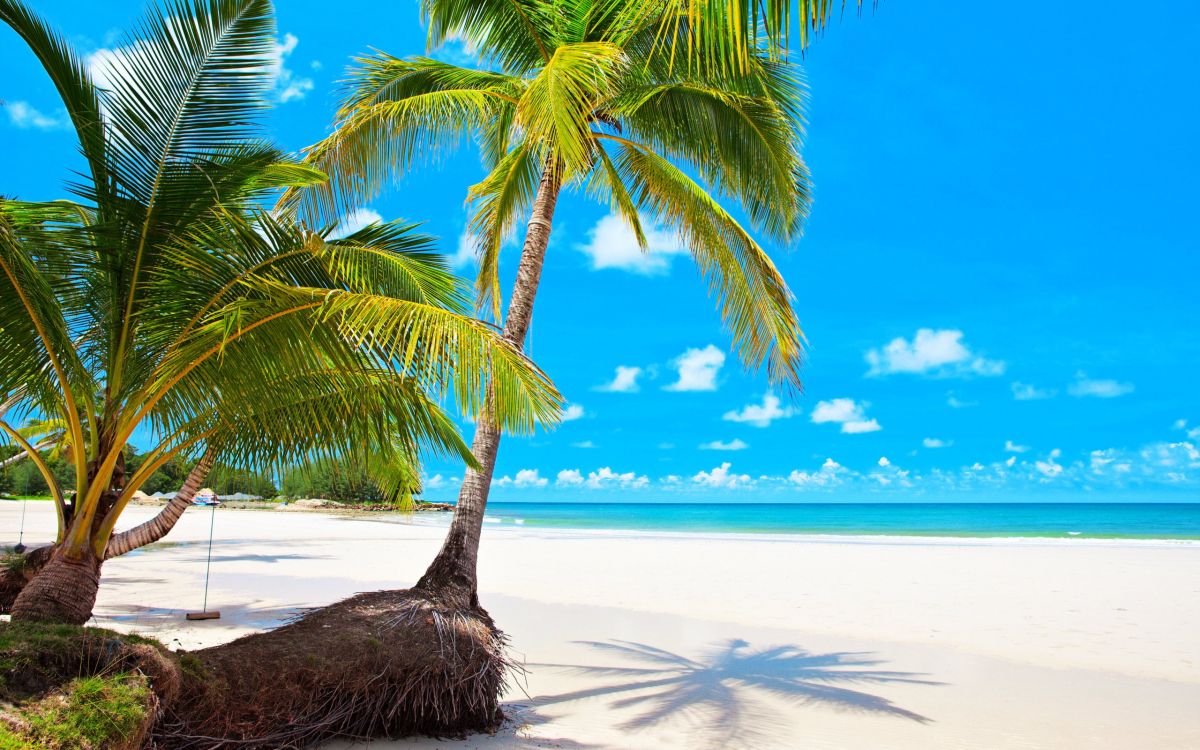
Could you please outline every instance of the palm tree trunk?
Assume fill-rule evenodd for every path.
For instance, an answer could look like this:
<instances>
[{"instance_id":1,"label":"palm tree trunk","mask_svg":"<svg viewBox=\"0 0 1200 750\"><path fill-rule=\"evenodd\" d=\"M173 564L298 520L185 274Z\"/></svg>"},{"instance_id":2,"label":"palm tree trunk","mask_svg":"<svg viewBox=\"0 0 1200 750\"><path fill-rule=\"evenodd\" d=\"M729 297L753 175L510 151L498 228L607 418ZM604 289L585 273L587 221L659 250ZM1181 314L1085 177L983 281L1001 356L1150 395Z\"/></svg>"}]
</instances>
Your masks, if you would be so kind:
<instances>
[{"instance_id":1,"label":"palm tree trunk","mask_svg":"<svg viewBox=\"0 0 1200 750\"><path fill-rule=\"evenodd\" d=\"M90 619L98 590L101 564L89 550L78 558L67 555L64 547L58 547L53 553L43 569L28 583L17 597L12 607L11 618L12 622L27 621L42 621L80 625Z\"/></svg>"},{"instance_id":2,"label":"palm tree trunk","mask_svg":"<svg viewBox=\"0 0 1200 750\"><path fill-rule=\"evenodd\" d=\"M182 488L155 517L129 530L113 535L106 546L104 560L110 559L159 540L171 530L186 509L190 506L215 462L215 452L210 448L190 472Z\"/></svg>"},{"instance_id":3,"label":"palm tree trunk","mask_svg":"<svg viewBox=\"0 0 1200 750\"><path fill-rule=\"evenodd\" d=\"M415 587L436 596L447 603L462 607L477 607L477 560L483 519L501 438L501 431L487 416L493 395L489 394L486 406L478 416L472 450L480 468L466 470L448 534L438 555ZM522 349L528 330L551 231L553 214L561 187L557 162L552 156L544 170L535 199L502 334L515 347Z\"/></svg>"},{"instance_id":4,"label":"palm tree trunk","mask_svg":"<svg viewBox=\"0 0 1200 750\"><path fill-rule=\"evenodd\" d=\"M0 471L11 465L18 463L29 456L28 450L22 450L8 458L0 461ZM38 451L44 450L54 444L54 440L48 440L35 445L34 449Z\"/></svg>"},{"instance_id":5,"label":"palm tree trunk","mask_svg":"<svg viewBox=\"0 0 1200 750\"><path fill-rule=\"evenodd\" d=\"M0 583L0 612L11 612L14 620L49 620L81 624L90 618L98 589L100 568L103 562L87 556L81 560L69 559L60 563L56 548L46 547L36 549L27 554L19 573L5 574ZM182 488L154 518L129 530L112 536L106 546L104 560L110 559L159 540L169 532L193 500L215 462L215 452L209 449L190 472ZM41 580L43 576L51 576L45 581Z\"/></svg>"}]
</instances>

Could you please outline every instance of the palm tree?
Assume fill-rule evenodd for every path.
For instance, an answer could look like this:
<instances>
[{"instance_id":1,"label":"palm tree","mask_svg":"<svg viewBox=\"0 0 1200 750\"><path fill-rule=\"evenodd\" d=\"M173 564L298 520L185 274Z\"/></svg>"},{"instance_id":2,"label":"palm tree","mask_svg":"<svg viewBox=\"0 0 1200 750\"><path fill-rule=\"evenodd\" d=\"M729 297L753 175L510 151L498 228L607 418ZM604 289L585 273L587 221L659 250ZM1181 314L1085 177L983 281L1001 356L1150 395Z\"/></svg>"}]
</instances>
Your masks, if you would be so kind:
<instances>
[{"instance_id":1,"label":"palm tree","mask_svg":"<svg viewBox=\"0 0 1200 750\"><path fill-rule=\"evenodd\" d=\"M481 258L476 301L500 320L498 255L519 218L528 215L524 245L503 328L504 338L519 349L527 334L558 197L566 188L609 202L644 246L647 219L668 225L682 237L706 279L745 366L765 368L772 382L798 387L802 336L787 287L769 257L751 235L718 201L719 196L740 202L754 228L783 243L798 237L809 203L808 171L799 154L804 90L799 72L767 46L751 46L741 68L685 64L673 54L692 34L687 17L671 13L672 2L657 4L658 14L647 13L645 3L427 0L424 7L434 45L455 37L476 48L495 69L469 69L422 57L400 59L381 53L362 58L352 76L334 134L309 150L309 163L331 175L328 183L288 191L284 203L313 216L328 215L347 205L361 205L380 191L389 178L472 137L479 143L488 175L467 193L474 210L470 224ZM484 416L477 420L472 451L479 465L466 472L447 542L417 586L476 606L476 560L483 515L500 440L499 426Z\"/></svg>"},{"instance_id":2,"label":"palm tree","mask_svg":"<svg viewBox=\"0 0 1200 750\"><path fill-rule=\"evenodd\" d=\"M163 530L142 528L114 537L114 528L135 490L166 461L200 458L187 486L194 490L210 467L261 468L348 457L410 463L423 451L471 458L442 402L479 410L490 387L487 416L507 429L530 431L536 422L555 419L560 400L548 380L491 326L468 316L469 294L410 224L378 223L340 238L332 225L315 230L259 208L282 188L311 185L325 177L262 139L256 122L271 81L275 29L269 0L187 0L152 9L105 70L108 88L100 88L67 43L19 0L0 0L0 17L24 39L50 76L74 125L86 169L71 188L76 200L41 203L0 200L0 402L11 402L11 416L61 420L73 470L73 485L60 486L27 438L1 418L0 429L28 453L51 487L59 524L56 544L43 570L21 591L12 608L13 619L83 622L91 615L101 563L115 538L126 547ZM156 442L137 471L125 472L124 449L139 426L149 426Z\"/></svg>"}]
</instances>

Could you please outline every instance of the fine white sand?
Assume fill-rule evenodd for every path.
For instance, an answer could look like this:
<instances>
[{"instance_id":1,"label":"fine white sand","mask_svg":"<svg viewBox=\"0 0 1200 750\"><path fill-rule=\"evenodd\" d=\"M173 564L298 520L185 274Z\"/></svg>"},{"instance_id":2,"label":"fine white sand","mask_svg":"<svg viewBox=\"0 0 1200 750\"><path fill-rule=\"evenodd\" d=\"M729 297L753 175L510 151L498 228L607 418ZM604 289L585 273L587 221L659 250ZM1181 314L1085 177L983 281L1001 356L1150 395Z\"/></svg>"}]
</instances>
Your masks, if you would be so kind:
<instances>
[{"instance_id":1,"label":"fine white sand","mask_svg":"<svg viewBox=\"0 0 1200 750\"><path fill-rule=\"evenodd\" d=\"M507 709L516 720L496 737L372 743L372 748L655 748L1083 749L1200 749L1200 543L1172 542L893 539L550 531L489 523L481 556L481 598L528 665L528 676L509 692ZM359 591L410 586L437 550L447 517L422 515L410 523L283 511L216 511L209 607L222 612L221 620L186 624L182 613L201 608L211 510L191 509L165 542L106 564L94 623L149 634L180 647L198 648L274 625L303 608L328 603ZM48 503L29 503L25 543L47 542L54 524ZM0 545L15 542L20 505L1 502ZM131 508L123 522L131 526L149 516L153 508Z\"/></svg>"}]
</instances>

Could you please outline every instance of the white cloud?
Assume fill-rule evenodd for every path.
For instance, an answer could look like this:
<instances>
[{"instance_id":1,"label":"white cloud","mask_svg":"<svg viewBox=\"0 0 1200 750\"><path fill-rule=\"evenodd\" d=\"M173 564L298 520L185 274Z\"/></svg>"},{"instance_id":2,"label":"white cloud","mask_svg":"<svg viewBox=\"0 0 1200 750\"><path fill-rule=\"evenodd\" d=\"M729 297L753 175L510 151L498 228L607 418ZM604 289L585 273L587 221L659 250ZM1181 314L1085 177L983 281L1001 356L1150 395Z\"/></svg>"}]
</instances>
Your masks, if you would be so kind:
<instances>
[{"instance_id":1,"label":"white cloud","mask_svg":"<svg viewBox=\"0 0 1200 750\"><path fill-rule=\"evenodd\" d=\"M581 473L578 469L572 469L568 470L562 470L557 473L556 486L578 486L583 484L584 480Z\"/></svg>"},{"instance_id":2,"label":"white cloud","mask_svg":"<svg viewBox=\"0 0 1200 750\"><path fill-rule=\"evenodd\" d=\"M865 410L869 407L869 403L863 402L859 403L849 398L836 398L828 401L820 401L815 407L811 417L812 423L837 423L841 425L841 432L849 434L867 433L882 430L881 426L876 419L866 419Z\"/></svg>"},{"instance_id":3,"label":"white cloud","mask_svg":"<svg viewBox=\"0 0 1200 750\"><path fill-rule=\"evenodd\" d=\"M382 221L382 216L375 210L363 207L355 209L344 216L335 229L332 236L336 238L346 237L374 223Z\"/></svg>"},{"instance_id":4,"label":"white cloud","mask_svg":"<svg viewBox=\"0 0 1200 750\"><path fill-rule=\"evenodd\" d=\"M281 103L303 99L314 87L313 81L309 78L297 76L293 70L286 65L287 58L292 54L299 42L298 38L290 33L286 33L281 41L275 44L271 58L271 66L274 72L274 84L273 89L276 100Z\"/></svg>"},{"instance_id":5,"label":"white cloud","mask_svg":"<svg viewBox=\"0 0 1200 750\"><path fill-rule=\"evenodd\" d=\"M1052 398L1057 392L1052 389L1046 389L1038 388L1033 385L1019 382L1012 382L1011 388L1014 399L1019 400L1039 400Z\"/></svg>"},{"instance_id":6,"label":"white cloud","mask_svg":"<svg viewBox=\"0 0 1200 750\"><path fill-rule=\"evenodd\" d=\"M1029 446L1021 445L1015 443L1011 440L1006 440L1004 448L1005 452L1018 453L1023 453L1031 449Z\"/></svg>"},{"instance_id":7,"label":"white cloud","mask_svg":"<svg viewBox=\"0 0 1200 750\"><path fill-rule=\"evenodd\" d=\"M958 409L978 406L978 402L966 401L958 398L953 391L947 393L947 404L952 408Z\"/></svg>"},{"instance_id":8,"label":"white cloud","mask_svg":"<svg viewBox=\"0 0 1200 750\"><path fill-rule=\"evenodd\" d=\"M447 480L440 474L435 474L434 476L427 479L424 483L424 489L428 490L431 489L438 489L447 486Z\"/></svg>"},{"instance_id":9,"label":"white cloud","mask_svg":"<svg viewBox=\"0 0 1200 750\"><path fill-rule=\"evenodd\" d=\"M518 471L514 477L504 476L494 482L499 486L513 486L517 488L541 488L546 486L549 480L540 476L538 469L523 469Z\"/></svg>"},{"instance_id":10,"label":"white cloud","mask_svg":"<svg viewBox=\"0 0 1200 750\"><path fill-rule=\"evenodd\" d=\"M465 230L460 234L457 244L456 251L451 255L447 259L451 266L455 268L464 268L474 266L477 261L477 256L475 243L473 238L469 231Z\"/></svg>"},{"instance_id":11,"label":"white cloud","mask_svg":"<svg viewBox=\"0 0 1200 750\"><path fill-rule=\"evenodd\" d=\"M746 450L750 446L739 438L728 442L723 442L719 440L703 443L698 447L702 450L733 451Z\"/></svg>"},{"instance_id":12,"label":"white cloud","mask_svg":"<svg viewBox=\"0 0 1200 750\"><path fill-rule=\"evenodd\" d=\"M997 376L1004 372L1005 363L997 360L990 360L975 354L962 342L963 332L955 329L936 330L923 328L918 330L911 343L899 336L883 347L869 350L866 355L866 360L870 366L867 376L881 376L899 373L923 374L936 377Z\"/></svg>"},{"instance_id":13,"label":"white cloud","mask_svg":"<svg viewBox=\"0 0 1200 750\"><path fill-rule=\"evenodd\" d=\"M581 405L575 404L569 404L564 410L561 419L562 422L566 422L581 419L585 414L584 409Z\"/></svg>"},{"instance_id":14,"label":"white cloud","mask_svg":"<svg viewBox=\"0 0 1200 750\"><path fill-rule=\"evenodd\" d=\"M677 233L665 231L643 218L641 223L647 240L647 246L645 250L640 247L633 232L621 217L611 214L602 218L588 233L588 243L576 246L580 251L589 256L592 269L616 268L646 275L668 271L673 256L688 254Z\"/></svg>"},{"instance_id":15,"label":"white cloud","mask_svg":"<svg viewBox=\"0 0 1200 750\"><path fill-rule=\"evenodd\" d=\"M598 391L631 393L639 391L638 379L643 372L642 368L633 366L616 366L615 375L611 382L597 387Z\"/></svg>"},{"instance_id":16,"label":"white cloud","mask_svg":"<svg viewBox=\"0 0 1200 750\"><path fill-rule=\"evenodd\" d=\"M858 434L879 431L883 428L876 419L872 419L847 422L842 424L841 431L847 434Z\"/></svg>"},{"instance_id":17,"label":"white cloud","mask_svg":"<svg viewBox=\"0 0 1200 750\"><path fill-rule=\"evenodd\" d=\"M71 123L65 112L55 116L45 115L27 102L18 100L2 103L8 113L10 122L15 126L22 129L53 130L69 129Z\"/></svg>"},{"instance_id":18,"label":"white cloud","mask_svg":"<svg viewBox=\"0 0 1200 750\"><path fill-rule=\"evenodd\" d=\"M597 489L614 486L630 489L639 489L649 485L649 477L638 475L634 472L617 473L609 467L603 467L596 471L589 472L585 483L588 488Z\"/></svg>"},{"instance_id":19,"label":"white cloud","mask_svg":"<svg viewBox=\"0 0 1200 750\"><path fill-rule=\"evenodd\" d=\"M780 398L768 392L764 395L762 404L748 404L740 411L732 410L725 413L723 419L727 421L746 423L756 427L768 427L773 420L793 417L793 410L791 406L782 407Z\"/></svg>"},{"instance_id":20,"label":"white cloud","mask_svg":"<svg viewBox=\"0 0 1200 750\"><path fill-rule=\"evenodd\" d=\"M925 448L935 449L948 447L953 445L953 441L947 441L935 438L926 438L921 442Z\"/></svg>"},{"instance_id":21,"label":"white cloud","mask_svg":"<svg viewBox=\"0 0 1200 750\"><path fill-rule=\"evenodd\" d=\"M1110 379L1089 379L1083 371L1076 374L1076 380L1068 388L1068 392L1075 397L1086 397L1109 398L1118 397L1133 392L1135 388L1133 384L1121 382Z\"/></svg>"},{"instance_id":22,"label":"white cloud","mask_svg":"<svg viewBox=\"0 0 1200 750\"><path fill-rule=\"evenodd\" d=\"M818 471L812 472L793 470L787 477L788 482L804 487L828 487L840 484L844 481L843 477L851 472L831 458L827 458Z\"/></svg>"},{"instance_id":23,"label":"white cloud","mask_svg":"<svg viewBox=\"0 0 1200 750\"><path fill-rule=\"evenodd\" d=\"M1048 458L1044 461L1035 461L1035 467L1038 472L1048 479L1052 479L1062 474L1065 468L1055 460L1061 456L1061 450L1056 448L1050 453Z\"/></svg>"},{"instance_id":24,"label":"white cloud","mask_svg":"<svg viewBox=\"0 0 1200 750\"><path fill-rule=\"evenodd\" d=\"M314 60L310 62L309 67L314 71L318 71L322 70L323 66L322 62L319 60Z\"/></svg>"},{"instance_id":25,"label":"white cloud","mask_svg":"<svg viewBox=\"0 0 1200 750\"><path fill-rule=\"evenodd\" d=\"M673 362L678 370L678 381L663 388L669 391L715 391L717 387L716 379L725 360L725 353L711 344L702 349L690 348Z\"/></svg>"},{"instance_id":26,"label":"white cloud","mask_svg":"<svg viewBox=\"0 0 1200 750\"><path fill-rule=\"evenodd\" d=\"M753 479L749 475L743 474L739 475L730 471L731 463L725 462L708 472L702 471L693 476L692 481L703 486L728 488L743 487L753 484Z\"/></svg>"},{"instance_id":27,"label":"white cloud","mask_svg":"<svg viewBox=\"0 0 1200 750\"><path fill-rule=\"evenodd\" d=\"M595 443L589 439L584 441L576 442L571 444L572 447L583 449L591 449L596 447Z\"/></svg>"},{"instance_id":28,"label":"white cloud","mask_svg":"<svg viewBox=\"0 0 1200 750\"><path fill-rule=\"evenodd\" d=\"M1187 436L1191 439L1196 440L1200 440L1200 427L1191 429L1187 432Z\"/></svg>"}]
</instances>

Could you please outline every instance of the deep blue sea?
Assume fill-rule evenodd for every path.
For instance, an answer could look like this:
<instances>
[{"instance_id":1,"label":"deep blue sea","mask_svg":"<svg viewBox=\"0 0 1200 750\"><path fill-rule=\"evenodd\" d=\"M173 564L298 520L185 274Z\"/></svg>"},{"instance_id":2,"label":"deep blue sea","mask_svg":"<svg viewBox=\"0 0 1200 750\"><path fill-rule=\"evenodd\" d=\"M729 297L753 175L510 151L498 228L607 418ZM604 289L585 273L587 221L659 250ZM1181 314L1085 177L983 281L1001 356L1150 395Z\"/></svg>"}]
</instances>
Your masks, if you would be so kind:
<instances>
[{"instance_id":1,"label":"deep blue sea","mask_svg":"<svg viewBox=\"0 0 1200 750\"><path fill-rule=\"evenodd\" d=\"M528 503L496 502L488 504L487 519L494 523L557 528L708 532L996 537L1103 538L1200 539L1200 503L1154 504L1081 503L939 504L722 504Z\"/></svg>"}]
</instances>

